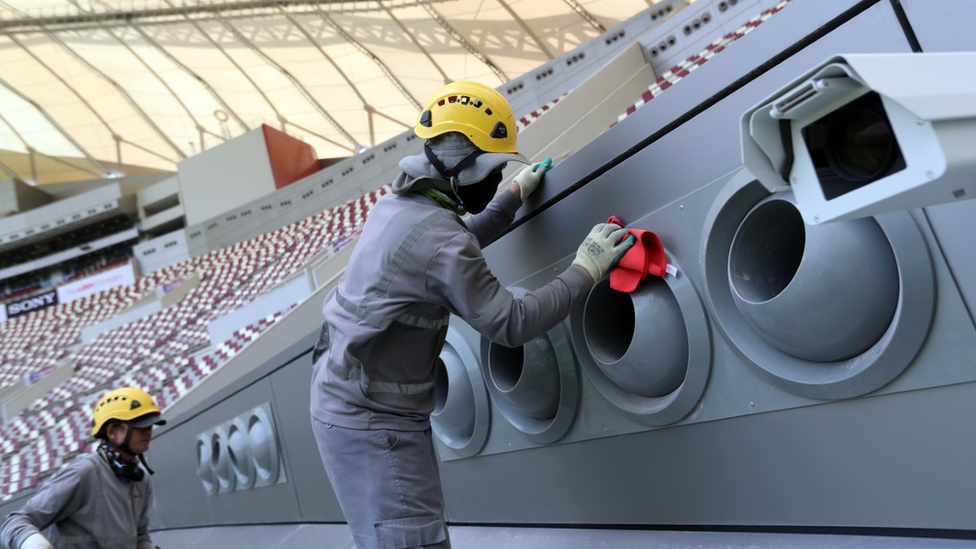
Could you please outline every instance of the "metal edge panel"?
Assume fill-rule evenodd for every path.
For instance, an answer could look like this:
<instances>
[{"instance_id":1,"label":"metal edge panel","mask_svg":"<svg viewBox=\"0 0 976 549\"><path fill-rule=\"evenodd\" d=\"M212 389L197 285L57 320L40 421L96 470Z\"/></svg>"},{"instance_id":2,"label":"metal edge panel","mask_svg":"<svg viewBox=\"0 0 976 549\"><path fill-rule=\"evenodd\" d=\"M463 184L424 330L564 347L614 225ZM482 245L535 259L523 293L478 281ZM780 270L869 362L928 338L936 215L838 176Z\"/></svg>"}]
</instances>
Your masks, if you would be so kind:
<instances>
[{"instance_id":1,"label":"metal edge panel","mask_svg":"<svg viewBox=\"0 0 976 549\"><path fill-rule=\"evenodd\" d=\"M310 409L310 394L312 383L312 372L311 353L307 353L287 366L272 373L270 377L275 399L280 439L289 458L289 472L295 483L295 489L301 512L301 520L307 522L345 522L344 517L325 471L311 426Z\"/></svg>"},{"instance_id":2,"label":"metal edge panel","mask_svg":"<svg viewBox=\"0 0 976 549\"><path fill-rule=\"evenodd\" d=\"M911 28L915 34L923 51L928 52L976 51L976 35L972 31L973 22L976 21L976 4L970 0L940 0L936 3L929 0L896 0L904 10Z\"/></svg>"},{"instance_id":3,"label":"metal edge panel","mask_svg":"<svg viewBox=\"0 0 976 549\"><path fill-rule=\"evenodd\" d=\"M211 430L258 406L273 400L271 379L264 378L243 388L227 398L215 403L211 407L153 440L151 454L158 473L153 477L154 495L151 523L156 527L170 528L230 524L298 521L300 516L295 486L296 480L289 469L287 453L282 455L286 473L285 480L271 485L208 496L197 473L197 436ZM277 435L280 450L280 429Z\"/></svg>"}]
</instances>

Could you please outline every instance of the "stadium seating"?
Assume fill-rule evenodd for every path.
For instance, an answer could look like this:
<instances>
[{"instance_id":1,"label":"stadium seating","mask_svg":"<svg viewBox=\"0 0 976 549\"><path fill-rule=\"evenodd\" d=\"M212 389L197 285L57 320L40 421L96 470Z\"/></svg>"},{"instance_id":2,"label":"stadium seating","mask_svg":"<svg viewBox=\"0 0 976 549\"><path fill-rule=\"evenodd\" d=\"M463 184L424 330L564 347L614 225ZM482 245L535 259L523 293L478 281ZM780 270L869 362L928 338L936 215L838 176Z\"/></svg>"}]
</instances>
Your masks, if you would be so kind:
<instances>
[{"instance_id":1,"label":"stadium seating","mask_svg":"<svg viewBox=\"0 0 976 549\"><path fill-rule=\"evenodd\" d=\"M697 54L691 56L680 62L669 70L659 75L654 84L647 89L637 101L618 117L617 123L635 112L661 93L688 75L716 55L724 51L727 47L747 34L792 2L794 0L782 0L773 7L764 11L752 18L732 32L728 33L714 41Z\"/></svg>"},{"instance_id":2,"label":"stadium seating","mask_svg":"<svg viewBox=\"0 0 976 549\"><path fill-rule=\"evenodd\" d=\"M132 284L9 320L0 327L0 389L39 369L69 361L74 367L74 375L0 428L0 501L5 501L22 491L36 487L39 481L77 453L90 450L94 444L88 431L92 406L102 393L116 387L132 385L148 390L165 410L286 314L294 304L283 305L280 311L234 332L226 342L209 342L207 324L255 300L304 267L305 261L346 236L360 229L370 208L389 188L383 188L353 201L268 234L153 272ZM203 282L175 305L102 334L87 344L80 344L81 329L118 315L151 293L157 286L196 272Z\"/></svg>"}]
</instances>

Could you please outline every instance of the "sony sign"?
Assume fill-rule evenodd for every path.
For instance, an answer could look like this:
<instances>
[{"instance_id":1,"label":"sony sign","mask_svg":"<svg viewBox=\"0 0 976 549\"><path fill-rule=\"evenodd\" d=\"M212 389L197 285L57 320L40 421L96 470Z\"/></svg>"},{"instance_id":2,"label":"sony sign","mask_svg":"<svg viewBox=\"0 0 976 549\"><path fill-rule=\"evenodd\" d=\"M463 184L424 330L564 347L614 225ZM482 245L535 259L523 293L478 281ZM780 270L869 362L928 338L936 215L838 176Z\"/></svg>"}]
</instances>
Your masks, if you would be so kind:
<instances>
[{"instance_id":1,"label":"sony sign","mask_svg":"<svg viewBox=\"0 0 976 549\"><path fill-rule=\"evenodd\" d=\"M56 289L48 292L16 301L12 302L6 304L6 312L8 317L11 318L34 311L58 304L58 298Z\"/></svg>"}]
</instances>

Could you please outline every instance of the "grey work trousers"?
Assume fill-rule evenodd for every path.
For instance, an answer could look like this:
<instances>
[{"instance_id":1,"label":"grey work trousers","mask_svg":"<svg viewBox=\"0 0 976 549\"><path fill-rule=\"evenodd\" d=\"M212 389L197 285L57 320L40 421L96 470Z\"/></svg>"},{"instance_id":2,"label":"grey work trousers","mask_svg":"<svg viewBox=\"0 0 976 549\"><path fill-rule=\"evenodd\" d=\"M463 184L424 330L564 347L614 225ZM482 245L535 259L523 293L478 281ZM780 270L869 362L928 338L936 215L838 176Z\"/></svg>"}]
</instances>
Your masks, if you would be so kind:
<instances>
[{"instance_id":1,"label":"grey work trousers","mask_svg":"<svg viewBox=\"0 0 976 549\"><path fill-rule=\"evenodd\" d=\"M402 549L415 548L450 549L450 542L445 520L443 496L438 469L438 462L429 428L424 431L371 430L348 429L324 423L312 417L313 430L324 465L358 549Z\"/></svg>"}]
</instances>

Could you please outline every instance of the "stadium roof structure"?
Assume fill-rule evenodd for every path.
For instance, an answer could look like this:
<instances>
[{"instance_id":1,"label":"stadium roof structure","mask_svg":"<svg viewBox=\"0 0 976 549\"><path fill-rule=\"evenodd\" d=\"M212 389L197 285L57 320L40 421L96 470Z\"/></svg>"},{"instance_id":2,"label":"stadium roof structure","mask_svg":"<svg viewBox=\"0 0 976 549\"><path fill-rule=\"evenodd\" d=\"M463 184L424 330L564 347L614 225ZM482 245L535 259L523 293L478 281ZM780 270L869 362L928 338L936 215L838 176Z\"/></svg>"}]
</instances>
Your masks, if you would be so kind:
<instances>
[{"instance_id":1,"label":"stadium roof structure","mask_svg":"<svg viewBox=\"0 0 976 549\"><path fill-rule=\"evenodd\" d=\"M312 144L320 158L344 157L411 129L425 99L446 82L468 78L496 87L596 37L660 0L425 0L315 1L279 0L0 0L0 178L15 177L37 184L175 170L177 162L265 123Z\"/></svg>"}]
</instances>

